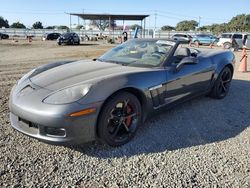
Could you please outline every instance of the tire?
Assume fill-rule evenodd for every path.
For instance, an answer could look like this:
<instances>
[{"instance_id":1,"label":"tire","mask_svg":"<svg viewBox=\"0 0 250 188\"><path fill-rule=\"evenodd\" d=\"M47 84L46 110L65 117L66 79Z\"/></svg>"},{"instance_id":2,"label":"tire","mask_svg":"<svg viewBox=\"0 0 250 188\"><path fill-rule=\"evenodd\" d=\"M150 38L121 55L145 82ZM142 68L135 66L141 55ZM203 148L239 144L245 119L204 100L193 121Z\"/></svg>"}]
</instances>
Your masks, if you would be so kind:
<instances>
[{"instance_id":1,"label":"tire","mask_svg":"<svg viewBox=\"0 0 250 188\"><path fill-rule=\"evenodd\" d=\"M232 44L228 42L227 42L223 44L224 49L230 49L232 46Z\"/></svg>"},{"instance_id":2,"label":"tire","mask_svg":"<svg viewBox=\"0 0 250 188\"><path fill-rule=\"evenodd\" d=\"M58 45L61 45L61 42L58 42Z\"/></svg>"},{"instance_id":3,"label":"tire","mask_svg":"<svg viewBox=\"0 0 250 188\"><path fill-rule=\"evenodd\" d=\"M215 82L213 87L209 96L213 98L219 99L223 99L227 94L229 90L231 84L232 76L232 72L230 68L229 67L225 67L220 73L216 81Z\"/></svg>"},{"instance_id":4,"label":"tire","mask_svg":"<svg viewBox=\"0 0 250 188\"><path fill-rule=\"evenodd\" d=\"M142 112L141 105L139 101L133 94L126 92L120 92L110 98L104 105L98 118L97 133L102 142L110 146L115 147L120 146L130 141L134 136L138 128L142 121Z\"/></svg>"},{"instance_id":5,"label":"tire","mask_svg":"<svg viewBox=\"0 0 250 188\"><path fill-rule=\"evenodd\" d=\"M70 39L68 44L70 45L74 45L74 40L72 39Z\"/></svg>"}]
</instances>

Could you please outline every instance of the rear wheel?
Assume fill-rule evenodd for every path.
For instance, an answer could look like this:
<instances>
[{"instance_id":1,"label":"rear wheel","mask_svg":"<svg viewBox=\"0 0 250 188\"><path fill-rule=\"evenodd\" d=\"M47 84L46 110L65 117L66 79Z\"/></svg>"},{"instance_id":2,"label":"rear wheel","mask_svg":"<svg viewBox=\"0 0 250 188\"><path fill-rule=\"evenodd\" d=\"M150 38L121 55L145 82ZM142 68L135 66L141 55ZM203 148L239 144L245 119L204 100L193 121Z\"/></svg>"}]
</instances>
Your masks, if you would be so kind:
<instances>
[{"instance_id":1,"label":"rear wheel","mask_svg":"<svg viewBox=\"0 0 250 188\"><path fill-rule=\"evenodd\" d=\"M224 49L230 49L232 46L232 44L228 42L227 42L223 44Z\"/></svg>"},{"instance_id":2,"label":"rear wheel","mask_svg":"<svg viewBox=\"0 0 250 188\"><path fill-rule=\"evenodd\" d=\"M232 72L230 68L229 67L225 67L221 72L218 77L216 81L210 94L210 96L217 99L221 99L224 98L227 94L229 90L231 84L232 76Z\"/></svg>"},{"instance_id":3,"label":"rear wheel","mask_svg":"<svg viewBox=\"0 0 250 188\"><path fill-rule=\"evenodd\" d=\"M70 45L74 45L74 40L72 39L70 39L69 42Z\"/></svg>"},{"instance_id":4,"label":"rear wheel","mask_svg":"<svg viewBox=\"0 0 250 188\"><path fill-rule=\"evenodd\" d=\"M142 120L141 105L139 101L133 94L126 92L120 92L115 95L107 102L103 108L99 117L97 130L100 138L103 142L111 146L119 146L124 144L128 142L132 139L136 132Z\"/></svg>"}]
</instances>

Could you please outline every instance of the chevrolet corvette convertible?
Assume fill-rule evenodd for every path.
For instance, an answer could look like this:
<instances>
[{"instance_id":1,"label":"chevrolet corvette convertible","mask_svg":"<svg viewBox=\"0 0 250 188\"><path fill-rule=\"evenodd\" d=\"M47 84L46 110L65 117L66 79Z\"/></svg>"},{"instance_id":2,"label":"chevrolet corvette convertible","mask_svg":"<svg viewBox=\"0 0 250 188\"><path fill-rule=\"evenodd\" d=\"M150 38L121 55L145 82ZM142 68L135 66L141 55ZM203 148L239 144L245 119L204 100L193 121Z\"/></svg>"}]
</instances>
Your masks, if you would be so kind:
<instances>
[{"instance_id":1,"label":"chevrolet corvette convertible","mask_svg":"<svg viewBox=\"0 0 250 188\"><path fill-rule=\"evenodd\" d=\"M98 139L110 146L119 146L126 143L132 139L140 125L154 112L162 108L168 108L176 104L200 95L207 95L217 99L222 99L227 95L233 75L235 59L234 54L230 51L216 51L212 49L197 49L184 47L177 41L154 39L132 39L112 49L97 59L91 60L83 60L71 62L60 62L44 65L35 69L23 76L13 88L10 95L10 118L12 127L24 134L52 144L80 144Z\"/></svg>"}]
</instances>

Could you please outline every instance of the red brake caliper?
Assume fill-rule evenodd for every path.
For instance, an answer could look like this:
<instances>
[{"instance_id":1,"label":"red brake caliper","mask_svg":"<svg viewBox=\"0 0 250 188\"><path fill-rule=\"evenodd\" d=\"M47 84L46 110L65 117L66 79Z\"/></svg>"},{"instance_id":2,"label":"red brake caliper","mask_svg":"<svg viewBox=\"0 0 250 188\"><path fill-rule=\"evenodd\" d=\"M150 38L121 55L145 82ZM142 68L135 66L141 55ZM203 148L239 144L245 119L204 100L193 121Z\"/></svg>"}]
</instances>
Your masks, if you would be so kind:
<instances>
[{"instance_id":1,"label":"red brake caliper","mask_svg":"<svg viewBox=\"0 0 250 188\"><path fill-rule=\"evenodd\" d=\"M127 127L131 127L130 126L132 123L132 117L129 117L125 120ZM127 106L127 114L130 114L132 112L132 108L128 105Z\"/></svg>"}]
</instances>

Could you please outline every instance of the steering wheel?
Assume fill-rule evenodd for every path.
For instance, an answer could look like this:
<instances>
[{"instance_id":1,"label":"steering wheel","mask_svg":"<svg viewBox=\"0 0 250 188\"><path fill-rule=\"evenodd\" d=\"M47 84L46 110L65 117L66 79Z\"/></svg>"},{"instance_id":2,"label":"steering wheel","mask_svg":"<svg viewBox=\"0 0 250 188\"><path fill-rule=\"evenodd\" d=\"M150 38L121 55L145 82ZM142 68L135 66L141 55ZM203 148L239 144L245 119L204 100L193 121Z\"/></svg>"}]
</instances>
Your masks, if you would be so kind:
<instances>
[{"instance_id":1,"label":"steering wheel","mask_svg":"<svg viewBox=\"0 0 250 188\"><path fill-rule=\"evenodd\" d=\"M159 52L154 52L150 55L153 57L155 57L159 59L162 58L163 53Z\"/></svg>"}]
</instances>

